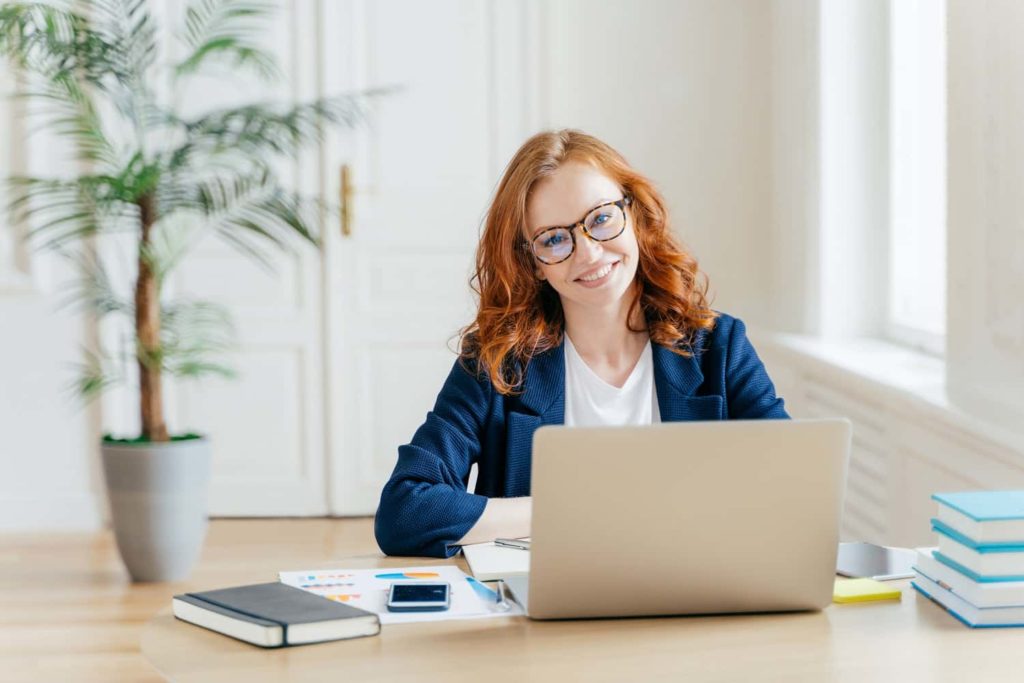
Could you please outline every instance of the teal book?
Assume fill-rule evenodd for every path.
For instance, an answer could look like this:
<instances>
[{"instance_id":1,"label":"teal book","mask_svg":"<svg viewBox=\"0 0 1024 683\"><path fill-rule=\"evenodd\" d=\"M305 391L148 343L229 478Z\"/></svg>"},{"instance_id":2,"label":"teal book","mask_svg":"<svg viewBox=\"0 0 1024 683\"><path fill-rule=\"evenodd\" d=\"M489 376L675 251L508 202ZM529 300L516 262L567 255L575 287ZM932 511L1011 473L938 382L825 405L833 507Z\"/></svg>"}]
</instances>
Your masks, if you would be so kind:
<instances>
[{"instance_id":1,"label":"teal book","mask_svg":"<svg viewBox=\"0 0 1024 683\"><path fill-rule=\"evenodd\" d=\"M964 544L974 548L987 547L1024 547L1024 491L1020 490L1004 491L977 491L950 493L936 493L932 497L939 505L936 519L932 522L945 532L955 532L958 538L970 541Z\"/></svg>"}]
</instances>

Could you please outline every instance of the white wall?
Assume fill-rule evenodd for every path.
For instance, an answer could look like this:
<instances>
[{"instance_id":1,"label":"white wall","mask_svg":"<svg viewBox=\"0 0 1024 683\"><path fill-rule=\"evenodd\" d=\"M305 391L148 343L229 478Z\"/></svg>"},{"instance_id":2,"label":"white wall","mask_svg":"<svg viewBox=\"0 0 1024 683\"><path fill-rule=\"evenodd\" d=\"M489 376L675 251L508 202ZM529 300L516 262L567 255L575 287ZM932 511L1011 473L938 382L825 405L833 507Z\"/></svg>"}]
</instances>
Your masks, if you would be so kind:
<instances>
[{"instance_id":1,"label":"white wall","mask_svg":"<svg viewBox=\"0 0 1024 683\"><path fill-rule=\"evenodd\" d=\"M817 297L815 264L819 250L820 202L820 158L819 9L818 2L771 2L771 170L769 254L770 328L794 333L809 332L817 327Z\"/></svg>"},{"instance_id":2,"label":"white wall","mask_svg":"<svg viewBox=\"0 0 1024 683\"><path fill-rule=\"evenodd\" d=\"M67 387L73 376L72 365L82 360L78 352L86 326L82 318L59 307L66 268L59 258L32 256L22 239L25 226L14 226L10 216L0 213L0 469L0 530L47 528L95 528L99 523L102 507L96 503L102 485L96 463L96 434L90 412L74 402ZM50 173L61 165L44 135L26 136L21 117L15 115L15 104L6 99L0 109L0 127L6 139L0 149L0 178L15 172ZM0 93L10 93L13 86L6 69L0 69ZM8 204L0 190L0 207Z\"/></svg>"},{"instance_id":3,"label":"white wall","mask_svg":"<svg viewBox=\"0 0 1024 683\"><path fill-rule=\"evenodd\" d=\"M766 294L771 271L767 253L771 223L771 111L770 86L771 3L734 0L712 2L661 0L588 2L584 0L559 0L545 4L550 16L548 37L551 59L546 86L547 119L551 127L576 127L604 139L655 182L667 198L674 227L710 277L715 307L765 325L771 321Z\"/></svg>"},{"instance_id":4,"label":"white wall","mask_svg":"<svg viewBox=\"0 0 1024 683\"><path fill-rule=\"evenodd\" d=\"M79 362L78 344L85 322L73 314L55 312L57 297L45 292L0 292L3 331L0 337L0 467L4 468L0 482L0 530L47 528L92 529L99 525L101 514L98 495L102 486L93 445L98 440L88 410L83 410L71 399L68 384L72 377L71 365Z\"/></svg>"},{"instance_id":5,"label":"white wall","mask_svg":"<svg viewBox=\"0 0 1024 683\"><path fill-rule=\"evenodd\" d=\"M1021 189L1024 179L1024 47L1019 28L1024 24L1024 4L1010 0L989 1L949 0L948 33L949 142L948 149L948 380L953 399L971 413L1020 427L1024 420L1024 206Z\"/></svg>"}]
</instances>

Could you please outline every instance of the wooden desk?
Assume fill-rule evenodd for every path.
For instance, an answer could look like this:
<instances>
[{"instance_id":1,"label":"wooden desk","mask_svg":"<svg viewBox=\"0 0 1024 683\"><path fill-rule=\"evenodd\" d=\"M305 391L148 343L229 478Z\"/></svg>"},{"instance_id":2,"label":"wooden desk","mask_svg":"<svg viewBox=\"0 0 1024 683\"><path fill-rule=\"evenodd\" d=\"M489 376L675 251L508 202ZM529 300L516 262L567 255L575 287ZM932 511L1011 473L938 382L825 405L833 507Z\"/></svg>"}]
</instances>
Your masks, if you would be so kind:
<instances>
[{"instance_id":1,"label":"wooden desk","mask_svg":"<svg viewBox=\"0 0 1024 683\"><path fill-rule=\"evenodd\" d=\"M900 681L1007 681L1024 679L1024 631L1017 629L970 630L902 582L903 601L831 606L820 613L549 622L533 622L523 617L384 626L380 636L266 651L174 619L168 606L143 629L141 645L144 656L169 680L185 682L245 681L255 683L271 681L475 681L647 681ZM433 565L436 561L363 555L305 567L292 566L279 557L280 569ZM239 568L236 584L276 579L276 575ZM188 586L188 590L223 586Z\"/></svg>"}]
</instances>

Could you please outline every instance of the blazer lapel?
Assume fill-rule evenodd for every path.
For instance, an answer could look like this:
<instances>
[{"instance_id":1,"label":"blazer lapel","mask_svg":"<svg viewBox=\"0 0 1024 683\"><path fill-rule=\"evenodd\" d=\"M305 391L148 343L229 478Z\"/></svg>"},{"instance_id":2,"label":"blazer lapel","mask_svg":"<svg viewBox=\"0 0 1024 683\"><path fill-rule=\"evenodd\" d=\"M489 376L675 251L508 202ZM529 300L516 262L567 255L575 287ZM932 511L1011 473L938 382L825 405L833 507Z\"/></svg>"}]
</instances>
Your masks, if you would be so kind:
<instances>
[{"instance_id":1,"label":"blazer lapel","mask_svg":"<svg viewBox=\"0 0 1024 683\"><path fill-rule=\"evenodd\" d=\"M652 343L653 359L656 389L662 422L724 419L724 403L721 396L693 396L694 392L700 387L704 379L696 356L684 357L672 352L669 348Z\"/></svg>"},{"instance_id":2,"label":"blazer lapel","mask_svg":"<svg viewBox=\"0 0 1024 683\"><path fill-rule=\"evenodd\" d=\"M528 364L523 393L519 398L520 408L509 412L507 420L507 452L505 496L529 496L533 431L543 425L564 423L565 378L564 355L564 346L559 346L534 356Z\"/></svg>"},{"instance_id":3,"label":"blazer lapel","mask_svg":"<svg viewBox=\"0 0 1024 683\"><path fill-rule=\"evenodd\" d=\"M564 422L565 376L564 346L560 345L549 350L536 355L529 362L525 379L524 391L520 399L521 406L531 413L543 418L543 424L559 424Z\"/></svg>"}]
</instances>

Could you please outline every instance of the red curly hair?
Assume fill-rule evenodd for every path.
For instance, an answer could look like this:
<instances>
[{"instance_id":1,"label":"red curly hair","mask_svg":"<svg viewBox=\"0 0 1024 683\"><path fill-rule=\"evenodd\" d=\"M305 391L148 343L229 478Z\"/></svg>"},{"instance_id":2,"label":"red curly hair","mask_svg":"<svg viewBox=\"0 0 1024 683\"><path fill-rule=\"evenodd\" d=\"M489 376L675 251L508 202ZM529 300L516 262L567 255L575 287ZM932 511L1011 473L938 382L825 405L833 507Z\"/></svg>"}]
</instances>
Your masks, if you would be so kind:
<instances>
[{"instance_id":1,"label":"red curly hair","mask_svg":"<svg viewBox=\"0 0 1024 683\"><path fill-rule=\"evenodd\" d=\"M642 310L652 341L686 357L693 354L689 349L698 331L712 329L717 314L710 309L707 299L708 282L694 258L681 246L670 230L664 199L648 179L630 167L618 152L598 139L575 129L540 132L527 140L510 160L488 211L477 254L475 272L469 283L480 300L476 320L460 332L460 359L474 362L476 372L487 374L494 388L503 395L515 394L520 389L528 361L533 355L561 345L565 319L558 294L547 282L536 278L533 258L523 236L527 205L532 189L539 180L553 174L564 161L589 162L614 181L634 200L628 209L639 246L636 297L632 303L627 320L634 320L638 305Z\"/></svg>"}]
</instances>

